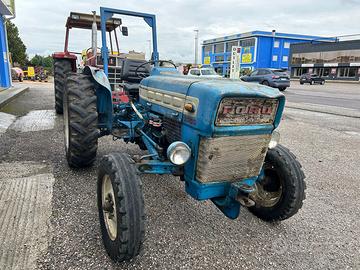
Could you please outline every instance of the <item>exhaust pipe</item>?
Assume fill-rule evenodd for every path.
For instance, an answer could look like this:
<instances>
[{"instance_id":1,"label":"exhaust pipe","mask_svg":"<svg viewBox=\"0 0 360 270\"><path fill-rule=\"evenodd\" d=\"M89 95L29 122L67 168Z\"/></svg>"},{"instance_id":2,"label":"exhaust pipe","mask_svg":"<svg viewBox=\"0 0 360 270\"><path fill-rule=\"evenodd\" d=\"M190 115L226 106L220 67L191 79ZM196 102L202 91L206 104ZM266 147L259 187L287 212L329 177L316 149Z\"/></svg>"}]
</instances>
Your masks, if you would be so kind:
<instances>
[{"instance_id":1,"label":"exhaust pipe","mask_svg":"<svg viewBox=\"0 0 360 270\"><path fill-rule=\"evenodd\" d=\"M97 24L96 19L97 21L96 15L96 11L92 11L93 15L92 32L92 49L93 55L95 58L95 65L97 65Z\"/></svg>"}]
</instances>

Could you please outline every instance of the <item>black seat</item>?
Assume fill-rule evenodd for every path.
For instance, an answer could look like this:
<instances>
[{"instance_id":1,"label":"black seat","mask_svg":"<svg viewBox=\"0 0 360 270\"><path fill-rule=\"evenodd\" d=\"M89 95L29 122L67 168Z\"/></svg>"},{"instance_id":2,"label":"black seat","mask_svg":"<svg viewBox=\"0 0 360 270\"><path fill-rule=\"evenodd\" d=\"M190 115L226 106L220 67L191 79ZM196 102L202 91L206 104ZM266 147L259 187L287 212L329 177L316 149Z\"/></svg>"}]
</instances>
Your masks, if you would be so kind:
<instances>
[{"instance_id":1,"label":"black seat","mask_svg":"<svg viewBox=\"0 0 360 270\"><path fill-rule=\"evenodd\" d=\"M147 62L148 61L143 60L125 59L124 58L122 65L122 72L121 79L126 82L133 83L140 83L141 80L145 77L149 76L150 72L150 64L143 65L143 66L138 69L137 74L135 72L138 67L143 64Z\"/></svg>"}]
</instances>

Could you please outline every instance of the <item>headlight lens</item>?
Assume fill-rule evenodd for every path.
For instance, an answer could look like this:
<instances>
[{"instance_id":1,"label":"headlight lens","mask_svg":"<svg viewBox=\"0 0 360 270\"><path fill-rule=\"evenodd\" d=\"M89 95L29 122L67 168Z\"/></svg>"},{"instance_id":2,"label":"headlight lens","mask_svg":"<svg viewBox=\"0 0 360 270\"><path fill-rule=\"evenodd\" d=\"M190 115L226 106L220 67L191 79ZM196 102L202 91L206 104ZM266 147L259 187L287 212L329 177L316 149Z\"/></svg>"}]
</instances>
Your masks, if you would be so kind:
<instances>
[{"instance_id":1,"label":"headlight lens","mask_svg":"<svg viewBox=\"0 0 360 270\"><path fill-rule=\"evenodd\" d=\"M173 142L168 148L167 151L167 155L169 159L173 164L178 165L182 165L186 163L189 159L191 154L191 150L188 145L182 142L178 141L177 142Z\"/></svg>"},{"instance_id":2,"label":"headlight lens","mask_svg":"<svg viewBox=\"0 0 360 270\"><path fill-rule=\"evenodd\" d=\"M280 133L276 130L274 130L272 134L271 140L270 140L268 148L271 149L275 148L279 142L280 140Z\"/></svg>"}]
</instances>

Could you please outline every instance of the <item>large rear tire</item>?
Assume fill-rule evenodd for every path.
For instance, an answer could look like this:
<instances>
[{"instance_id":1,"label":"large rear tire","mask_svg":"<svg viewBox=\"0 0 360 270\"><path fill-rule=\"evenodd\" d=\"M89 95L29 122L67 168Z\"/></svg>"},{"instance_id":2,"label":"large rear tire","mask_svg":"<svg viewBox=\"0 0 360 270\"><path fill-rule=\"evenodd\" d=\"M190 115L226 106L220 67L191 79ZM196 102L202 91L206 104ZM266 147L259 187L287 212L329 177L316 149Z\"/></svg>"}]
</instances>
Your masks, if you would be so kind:
<instances>
[{"instance_id":1,"label":"large rear tire","mask_svg":"<svg viewBox=\"0 0 360 270\"><path fill-rule=\"evenodd\" d=\"M72 66L71 61L70 61L66 59L55 59L54 62L54 75L55 105L55 109L56 113L61 114L63 114L63 98L65 86L66 76L67 73L72 71Z\"/></svg>"},{"instance_id":2,"label":"large rear tire","mask_svg":"<svg viewBox=\"0 0 360 270\"><path fill-rule=\"evenodd\" d=\"M99 217L102 236L104 246L111 259L118 262L129 260L138 255L141 250L145 235L145 221L144 202L140 177L138 176L135 165L129 155L121 153L112 153L105 156L101 159L99 168L97 189Z\"/></svg>"},{"instance_id":3,"label":"large rear tire","mask_svg":"<svg viewBox=\"0 0 360 270\"><path fill-rule=\"evenodd\" d=\"M261 181L256 183L256 191L250 194L250 197L256 204L248 209L258 217L266 221L275 221L284 220L296 214L301 207L305 198L305 191L306 185L304 181L305 177L300 164L296 159L295 155L282 145L278 145L277 147L269 150L266 156L264 166L264 175L265 175Z\"/></svg>"},{"instance_id":4,"label":"large rear tire","mask_svg":"<svg viewBox=\"0 0 360 270\"><path fill-rule=\"evenodd\" d=\"M99 131L97 126L98 122L97 105L97 98L95 92L94 85L89 76L83 74L69 73L66 80L66 89L64 95L64 120L65 142L66 157L69 165L72 167L83 167L92 165L96 158L97 149L98 143Z\"/></svg>"}]
</instances>

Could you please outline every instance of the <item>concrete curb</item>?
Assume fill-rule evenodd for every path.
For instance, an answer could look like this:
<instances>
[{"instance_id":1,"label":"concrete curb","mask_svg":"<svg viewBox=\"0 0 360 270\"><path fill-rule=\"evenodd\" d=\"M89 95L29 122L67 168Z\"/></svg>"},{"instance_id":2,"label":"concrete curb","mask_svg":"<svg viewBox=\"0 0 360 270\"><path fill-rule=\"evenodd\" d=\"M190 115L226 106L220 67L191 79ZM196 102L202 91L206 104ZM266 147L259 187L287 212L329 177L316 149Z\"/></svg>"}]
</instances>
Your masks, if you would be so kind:
<instances>
[{"instance_id":1,"label":"concrete curb","mask_svg":"<svg viewBox=\"0 0 360 270\"><path fill-rule=\"evenodd\" d=\"M12 88L0 91L0 108L4 107L7 104L15 98L29 90L29 86L23 86L25 87L20 87Z\"/></svg>"},{"instance_id":2,"label":"concrete curb","mask_svg":"<svg viewBox=\"0 0 360 270\"><path fill-rule=\"evenodd\" d=\"M321 113L329 114L334 115L346 117L356 118L360 118L360 111L358 110L339 107L316 104L300 103L286 102L286 108L288 108L302 110Z\"/></svg>"}]
</instances>

